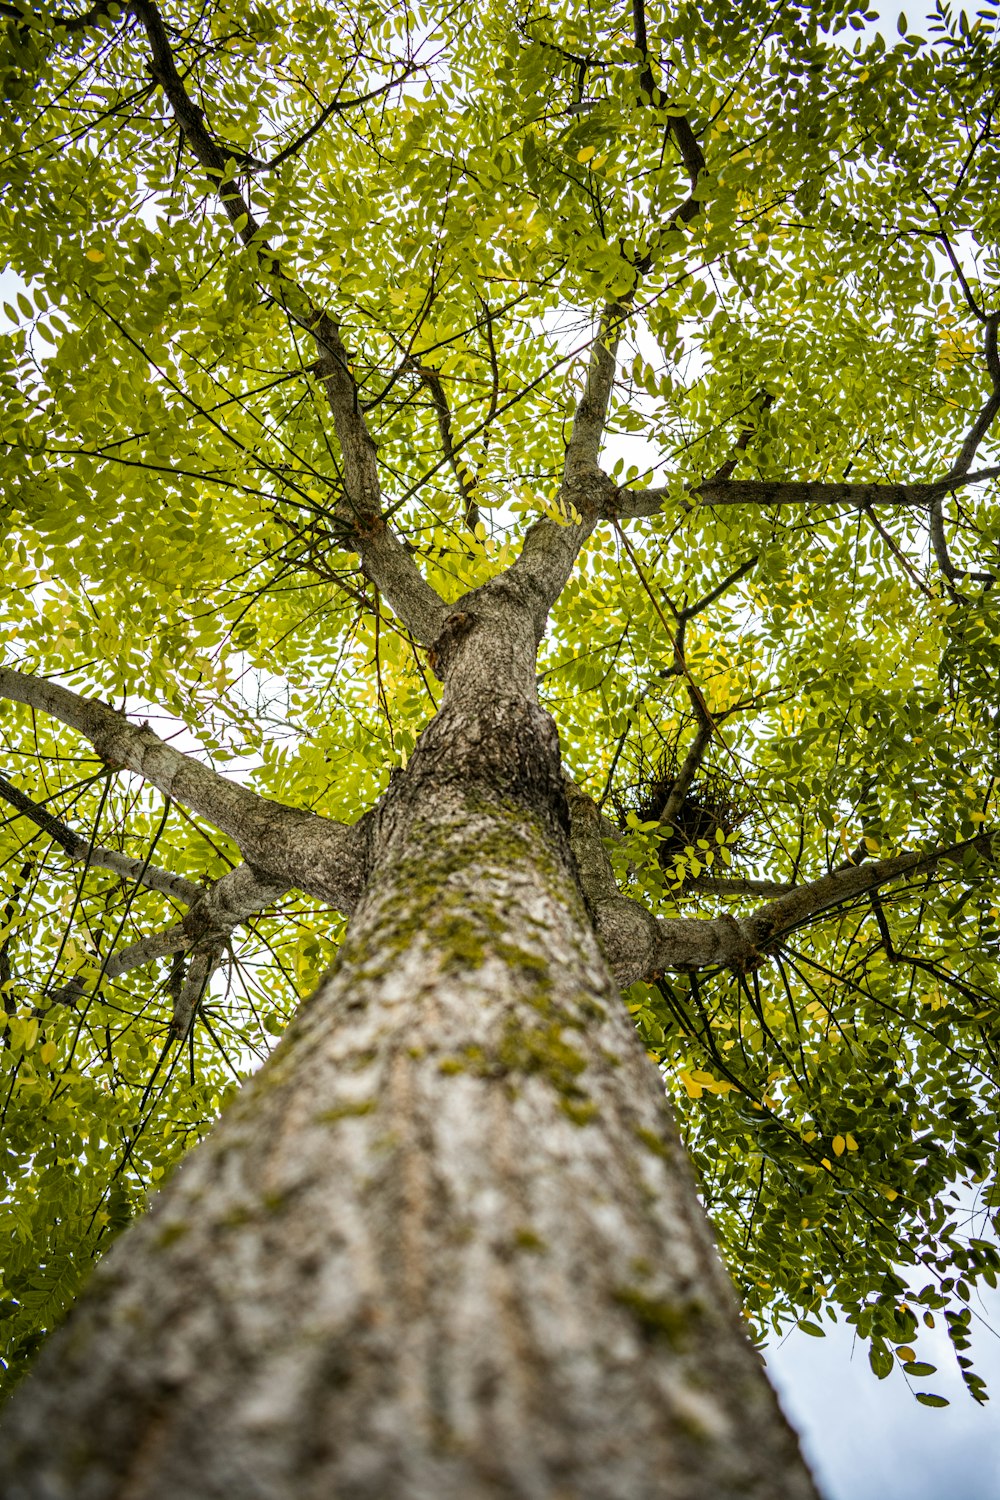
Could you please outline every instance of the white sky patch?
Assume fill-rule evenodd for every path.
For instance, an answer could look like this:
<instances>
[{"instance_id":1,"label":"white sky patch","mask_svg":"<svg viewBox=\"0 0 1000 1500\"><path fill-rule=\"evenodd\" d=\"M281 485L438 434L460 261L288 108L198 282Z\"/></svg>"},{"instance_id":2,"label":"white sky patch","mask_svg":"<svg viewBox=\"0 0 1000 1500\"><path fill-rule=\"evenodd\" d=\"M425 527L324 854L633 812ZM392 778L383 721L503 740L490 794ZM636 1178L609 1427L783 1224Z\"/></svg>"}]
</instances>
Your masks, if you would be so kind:
<instances>
[{"instance_id":1,"label":"white sky patch","mask_svg":"<svg viewBox=\"0 0 1000 1500\"><path fill-rule=\"evenodd\" d=\"M1000 1425L990 1407L978 1407L966 1393L942 1322L932 1331L920 1329L921 1354L937 1365L937 1374L913 1382L913 1388L935 1392L952 1402L947 1409L919 1406L899 1369L880 1382L869 1369L866 1346L846 1324L829 1325L825 1340L796 1331L765 1353L768 1371L786 1413L797 1430L826 1500L993 1500L1000 1495ZM995 1399L1000 1397L1000 1340L973 1317L973 1356ZM974 1294L972 1308L994 1328L1000 1327L1000 1293L984 1291L984 1301Z\"/></svg>"}]
</instances>

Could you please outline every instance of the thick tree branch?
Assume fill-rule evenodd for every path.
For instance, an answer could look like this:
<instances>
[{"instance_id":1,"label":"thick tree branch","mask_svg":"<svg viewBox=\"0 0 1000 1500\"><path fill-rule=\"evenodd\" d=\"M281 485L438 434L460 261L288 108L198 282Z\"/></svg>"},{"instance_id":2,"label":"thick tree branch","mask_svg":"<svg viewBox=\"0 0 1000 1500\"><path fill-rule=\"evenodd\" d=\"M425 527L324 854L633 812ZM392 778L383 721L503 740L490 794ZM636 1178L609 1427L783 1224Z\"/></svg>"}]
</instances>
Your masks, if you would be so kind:
<instances>
[{"instance_id":1,"label":"thick tree branch","mask_svg":"<svg viewBox=\"0 0 1000 1500\"><path fill-rule=\"evenodd\" d=\"M262 877L243 863L206 888L197 887L198 897L180 923L150 934L112 956L105 966L105 973L114 980L134 969L172 953L217 951L227 942L235 928L275 903L289 887Z\"/></svg>"},{"instance_id":2,"label":"thick tree branch","mask_svg":"<svg viewBox=\"0 0 1000 1500\"><path fill-rule=\"evenodd\" d=\"M189 941L181 923L168 928L152 932L112 956L104 966L104 972L107 977L114 980L159 958L188 950Z\"/></svg>"},{"instance_id":3,"label":"thick tree branch","mask_svg":"<svg viewBox=\"0 0 1000 1500\"><path fill-rule=\"evenodd\" d=\"M320 308L282 266L233 173L236 160L214 140L204 124L204 113L192 100L179 73L161 15L153 0L131 0L131 8L143 27L150 45L150 72L163 91L184 138L217 187L216 192L239 240L252 250L287 314L311 335L319 356L315 369L326 393L344 465L344 493L334 509L345 542L357 549L364 570L417 639L429 645L438 634L449 611L382 516L375 445L363 416L351 362L337 320Z\"/></svg>"},{"instance_id":4,"label":"thick tree branch","mask_svg":"<svg viewBox=\"0 0 1000 1500\"><path fill-rule=\"evenodd\" d=\"M602 839L600 814L594 802L568 781L566 786L571 822L571 843L582 889L597 933L616 981L624 988L640 979L650 979L666 970L689 971L715 967L750 968L758 956L740 924L727 914L711 919L657 919L639 902L621 895Z\"/></svg>"},{"instance_id":5,"label":"thick tree branch","mask_svg":"<svg viewBox=\"0 0 1000 1500\"><path fill-rule=\"evenodd\" d=\"M248 864L240 864L198 894L200 899L192 905L181 924L191 946L217 946L220 941L229 937L233 929L272 905L286 893L290 886L251 868Z\"/></svg>"},{"instance_id":6,"label":"thick tree branch","mask_svg":"<svg viewBox=\"0 0 1000 1500\"><path fill-rule=\"evenodd\" d=\"M221 957L221 949L206 948L197 950L192 956L174 999L172 1015L169 1030L172 1037L177 1040L183 1040L188 1034L198 1008Z\"/></svg>"},{"instance_id":7,"label":"thick tree branch","mask_svg":"<svg viewBox=\"0 0 1000 1500\"><path fill-rule=\"evenodd\" d=\"M616 370L616 359L621 330L629 312L629 300L609 302L603 310L596 337L591 346L584 387L575 411L564 464L564 481L570 481L574 475L590 475L596 470L610 405Z\"/></svg>"},{"instance_id":8,"label":"thick tree branch","mask_svg":"<svg viewBox=\"0 0 1000 1500\"><path fill-rule=\"evenodd\" d=\"M50 836L74 863L87 861L90 866L108 870L124 879L141 884L190 905L203 895L203 889L193 882L118 851L95 846L0 775L0 797Z\"/></svg>"},{"instance_id":9,"label":"thick tree branch","mask_svg":"<svg viewBox=\"0 0 1000 1500\"><path fill-rule=\"evenodd\" d=\"M969 849L990 860L996 857L1000 831L988 831L967 842L930 851L907 851L885 859L868 861L857 866L839 869L814 881L800 885L751 915L742 925L755 946L762 951L778 942L782 935L818 913L878 889L903 877L928 872L944 861L959 859Z\"/></svg>"},{"instance_id":10,"label":"thick tree branch","mask_svg":"<svg viewBox=\"0 0 1000 1500\"><path fill-rule=\"evenodd\" d=\"M568 581L580 551L601 515L607 511L616 490L611 480L599 469L598 461L614 383L620 329L629 309L626 302L608 302L601 316L598 332L590 348L584 388L575 410L565 458L558 503L566 518L564 524L547 518L536 522L526 533L520 553L507 572L510 585L521 592L532 614L538 639L541 635L549 612Z\"/></svg>"},{"instance_id":11,"label":"thick tree branch","mask_svg":"<svg viewBox=\"0 0 1000 1500\"><path fill-rule=\"evenodd\" d=\"M884 484L864 481L850 482L743 480L710 480L688 490L688 503L714 506L753 505L761 507L841 505L861 509L876 505L887 505L929 510L935 500L964 486L1000 477L1000 466L981 471L949 476L930 482ZM613 495L609 518L628 519L656 516L676 491L670 487L658 487L644 490L617 489Z\"/></svg>"},{"instance_id":12,"label":"thick tree branch","mask_svg":"<svg viewBox=\"0 0 1000 1500\"><path fill-rule=\"evenodd\" d=\"M700 881L702 888L717 888L721 894L773 894L777 897L742 921L725 914L716 918L658 919L640 902L621 895L602 839L600 813L594 801L567 780L566 789L571 821L571 842L582 890L613 974L623 987L640 980L650 981L665 971L689 971L720 967L745 972L755 967L780 946L781 937L811 917L909 875L924 873L946 859L957 859L970 847L985 857L996 857L1000 831L987 832L966 843L928 852L913 851L833 873L792 888L769 882Z\"/></svg>"},{"instance_id":13,"label":"thick tree branch","mask_svg":"<svg viewBox=\"0 0 1000 1500\"><path fill-rule=\"evenodd\" d=\"M575 410L565 461L559 503L567 515L580 514L581 524L561 526L548 520L537 523L529 532L521 552L510 570L533 591L542 622L567 582L578 555L598 519L617 513L618 492L598 464L613 392L620 333L631 310L639 284L654 264L662 235L692 221L702 210L697 188L705 168L705 158L688 120L682 114L669 115L666 126L677 146L690 182L690 193L655 232L645 254L635 263L635 281L630 293L605 303L589 356L584 388ZM654 84L647 44L643 0L634 0L633 17L637 50L640 55L640 96L658 106L664 102Z\"/></svg>"},{"instance_id":14,"label":"thick tree branch","mask_svg":"<svg viewBox=\"0 0 1000 1500\"><path fill-rule=\"evenodd\" d=\"M364 822L350 826L278 804L224 777L162 741L146 724L134 726L119 712L47 680L0 667L0 697L30 705L82 733L109 767L133 771L234 839L257 876L285 889L292 885L347 912L353 909L366 878L367 832Z\"/></svg>"},{"instance_id":15,"label":"thick tree branch","mask_svg":"<svg viewBox=\"0 0 1000 1500\"><path fill-rule=\"evenodd\" d=\"M99 866L183 902L190 908L181 924L152 934L114 956L104 970L114 979L135 968L170 953L190 950L218 952L218 943L228 939L235 927L274 903L289 887L263 877L246 865L239 865L207 888L115 851L95 847L0 776L0 797L44 831L75 861L87 860L91 867ZM190 984L181 993L190 999Z\"/></svg>"}]
</instances>

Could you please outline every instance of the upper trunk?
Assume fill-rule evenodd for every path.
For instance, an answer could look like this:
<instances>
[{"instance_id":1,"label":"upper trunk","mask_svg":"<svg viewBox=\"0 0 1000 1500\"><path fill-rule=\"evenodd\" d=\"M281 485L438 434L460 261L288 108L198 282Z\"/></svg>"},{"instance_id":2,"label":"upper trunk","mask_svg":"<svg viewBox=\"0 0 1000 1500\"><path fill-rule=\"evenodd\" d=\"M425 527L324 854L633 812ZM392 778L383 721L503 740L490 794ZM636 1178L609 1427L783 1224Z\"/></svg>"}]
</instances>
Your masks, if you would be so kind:
<instances>
[{"instance_id":1,"label":"upper trunk","mask_svg":"<svg viewBox=\"0 0 1000 1500\"><path fill-rule=\"evenodd\" d=\"M237 1500L556 1500L718 1500L718 1496L807 1497L815 1493L741 1324L672 1128L659 1074L643 1052L602 959L574 876L553 725L525 696L454 701L433 722L372 824L372 874L333 972L212 1135L98 1268L90 1292L11 1404L0 1471L9 1500Z\"/></svg>"}]
</instances>

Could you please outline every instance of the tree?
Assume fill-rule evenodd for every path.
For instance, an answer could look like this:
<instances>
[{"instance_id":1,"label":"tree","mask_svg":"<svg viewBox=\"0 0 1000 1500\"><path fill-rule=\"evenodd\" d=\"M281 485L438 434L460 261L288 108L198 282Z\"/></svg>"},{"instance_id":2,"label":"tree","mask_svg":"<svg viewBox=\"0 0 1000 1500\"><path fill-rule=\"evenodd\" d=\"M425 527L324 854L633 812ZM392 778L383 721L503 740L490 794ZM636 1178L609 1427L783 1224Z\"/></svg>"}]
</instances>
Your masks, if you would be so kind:
<instances>
[{"instance_id":1,"label":"tree","mask_svg":"<svg viewBox=\"0 0 1000 1500\"><path fill-rule=\"evenodd\" d=\"M843 1314L869 1342L873 1369L923 1379L917 1323L943 1313L958 1352L968 1347L970 1287L995 1280L997 995L996 782L995 418L999 410L995 16L938 9L923 37L884 41L859 5L467 6L106 3L60 12L5 3L3 244L19 280L4 363L3 930L7 1384L74 1296L87 1267L226 1105L222 1121L97 1267L89 1290L7 1410L3 1471L9 1495L681 1496L814 1494L744 1331ZM741 1318L697 1203L700 1192L741 1295ZM669 1121L667 1089L697 1172L697 1191Z\"/></svg>"}]
</instances>

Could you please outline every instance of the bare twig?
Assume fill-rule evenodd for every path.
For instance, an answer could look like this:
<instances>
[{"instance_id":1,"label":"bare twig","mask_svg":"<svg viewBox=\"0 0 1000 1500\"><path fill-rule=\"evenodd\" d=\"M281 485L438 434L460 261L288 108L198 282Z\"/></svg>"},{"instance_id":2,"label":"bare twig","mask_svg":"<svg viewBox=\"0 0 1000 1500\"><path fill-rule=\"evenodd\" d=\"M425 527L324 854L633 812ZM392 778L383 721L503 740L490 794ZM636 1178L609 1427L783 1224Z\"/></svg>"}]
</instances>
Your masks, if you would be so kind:
<instances>
[{"instance_id":1,"label":"bare twig","mask_svg":"<svg viewBox=\"0 0 1000 1500\"><path fill-rule=\"evenodd\" d=\"M471 468L460 459L454 444L450 407L438 372L414 358L409 361L409 365L429 392L435 409L442 448L457 481L464 501L463 518L466 525L473 533L480 520L480 513L476 501L477 479Z\"/></svg>"}]
</instances>

